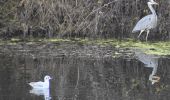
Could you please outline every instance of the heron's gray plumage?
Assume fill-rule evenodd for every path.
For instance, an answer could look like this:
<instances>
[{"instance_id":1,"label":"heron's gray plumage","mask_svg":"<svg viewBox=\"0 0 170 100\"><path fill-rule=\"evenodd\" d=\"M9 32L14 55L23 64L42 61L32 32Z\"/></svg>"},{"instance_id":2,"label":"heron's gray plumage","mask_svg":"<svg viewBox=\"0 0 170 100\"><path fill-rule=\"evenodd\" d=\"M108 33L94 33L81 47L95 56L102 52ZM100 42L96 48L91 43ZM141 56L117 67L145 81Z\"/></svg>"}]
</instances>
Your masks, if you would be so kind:
<instances>
[{"instance_id":1,"label":"heron's gray plumage","mask_svg":"<svg viewBox=\"0 0 170 100\"><path fill-rule=\"evenodd\" d=\"M152 6L154 4L158 4L152 0L150 0L148 3L148 7L149 7L152 13L153 14L148 15L144 17L140 20L138 21L136 25L132 31L132 33L136 32L141 31L138 37L139 38L142 32L146 30L147 32L146 40L147 42L148 33L149 35L149 30L155 28L157 25L157 16L155 11Z\"/></svg>"},{"instance_id":2,"label":"heron's gray plumage","mask_svg":"<svg viewBox=\"0 0 170 100\"><path fill-rule=\"evenodd\" d=\"M152 15L148 15L142 18L136 25L132 31L133 33L138 31L150 29L155 28L157 24L157 17L153 17L155 16L151 14Z\"/></svg>"}]
</instances>

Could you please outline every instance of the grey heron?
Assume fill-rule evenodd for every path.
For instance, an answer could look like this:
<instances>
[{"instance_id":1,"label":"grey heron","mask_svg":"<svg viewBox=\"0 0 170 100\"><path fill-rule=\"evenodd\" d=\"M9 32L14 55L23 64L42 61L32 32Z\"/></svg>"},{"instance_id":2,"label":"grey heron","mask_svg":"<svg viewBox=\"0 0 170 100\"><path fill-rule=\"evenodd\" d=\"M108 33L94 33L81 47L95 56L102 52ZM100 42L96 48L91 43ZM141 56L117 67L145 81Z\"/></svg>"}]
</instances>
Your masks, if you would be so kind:
<instances>
[{"instance_id":1,"label":"grey heron","mask_svg":"<svg viewBox=\"0 0 170 100\"><path fill-rule=\"evenodd\" d=\"M159 4L152 0L149 0L148 4L147 2L149 9L150 7L151 12L153 13L144 17L140 20L138 21L136 25L132 31L132 33L139 31L140 31L140 35L139 33L138 38L139 38L141 34L145 31L147 31L146 40L147 42L148 35L150 31L150 29L152 29L156 27L157 25L157 16L155 11L152 6L153 5L157 5Z\"/></svg>"}]
</instances>

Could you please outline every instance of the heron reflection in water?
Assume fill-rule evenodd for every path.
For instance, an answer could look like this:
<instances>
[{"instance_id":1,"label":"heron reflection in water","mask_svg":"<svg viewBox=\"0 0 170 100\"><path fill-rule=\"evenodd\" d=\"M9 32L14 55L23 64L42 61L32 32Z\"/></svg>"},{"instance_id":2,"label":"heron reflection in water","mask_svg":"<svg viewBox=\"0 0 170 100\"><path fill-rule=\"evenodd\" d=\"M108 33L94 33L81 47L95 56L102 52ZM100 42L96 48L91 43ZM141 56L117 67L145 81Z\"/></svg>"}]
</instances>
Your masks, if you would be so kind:
<instances>
[{"instance_id":1,"label":"heron reflection in water","mask_svg":"<svg viewBox=\"0 0 170 100\"><path fill-rule=\"evenodd\" d=\"M153 68L152 72L149 76L149 80L153 83L151 84L156 84L154 83L159 82L160 78L159 76L156 76L156 74L158 66L158 58L160 58L153 55L148 55L142 52L143 51L136 50L135 52L135 56L136 55L138 60L139 60L146 65L144 66L146 67Z\"/></svg>"}]
</instances>

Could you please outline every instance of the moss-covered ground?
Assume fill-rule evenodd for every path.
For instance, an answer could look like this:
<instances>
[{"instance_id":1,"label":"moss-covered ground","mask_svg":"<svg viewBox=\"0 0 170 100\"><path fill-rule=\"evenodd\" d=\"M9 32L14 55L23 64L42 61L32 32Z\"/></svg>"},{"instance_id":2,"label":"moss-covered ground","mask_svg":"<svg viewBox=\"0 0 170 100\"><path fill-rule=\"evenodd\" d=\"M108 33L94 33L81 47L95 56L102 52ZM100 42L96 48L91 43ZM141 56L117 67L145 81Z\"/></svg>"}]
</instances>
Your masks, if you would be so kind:
<instances>
[{"instance_id":1,"label":"moss-covered ground","mask_svg":"<svg viewBox=\"0 0 170 100\"><path fill-rule=\"evenodd\" d=\"M23 43L23 42L27 44L45 43L68 43L72 44L73 43L77 43L83 45L94 45L107 46L111 46L117 48L128 48L133 49L133 48L142 50L144 52L148 54L161 55L170 55L170 41L156 42L143 42L129 39L125 40L121 40L111 39L94 39L96 40L90 39L83 39L79 38L69 39L61 39L57 38L47 39L28 39L24 41L20 39L14 38L13 38L9 40L0 40L1 41L0 44L3 45L7 44L12 45L17 45L19 43Z\"/></svg>"}]
</instances>

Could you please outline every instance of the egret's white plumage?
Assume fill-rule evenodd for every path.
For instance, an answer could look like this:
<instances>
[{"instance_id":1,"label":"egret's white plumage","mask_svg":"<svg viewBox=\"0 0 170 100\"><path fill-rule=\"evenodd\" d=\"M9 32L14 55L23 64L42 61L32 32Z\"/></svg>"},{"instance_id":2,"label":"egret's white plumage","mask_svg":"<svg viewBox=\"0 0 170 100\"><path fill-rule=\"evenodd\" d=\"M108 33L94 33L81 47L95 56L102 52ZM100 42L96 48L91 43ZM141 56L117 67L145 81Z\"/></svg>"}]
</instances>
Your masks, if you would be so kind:
<instances>
[{"instance_id":1,"label":"egret's white plumage","mask_svg":"<svg viewBox=\"0 0 170 100\"><path fill-rule=\"evenodd\" d=\"M33 87L31 88L40 88L38 89L45 88L49 88L50 85L49 80L52 78L50 76L46 75L44 78L44 82L40 81L36 82L30 82L29 85Z\"/></svg>"}]
</instances>

